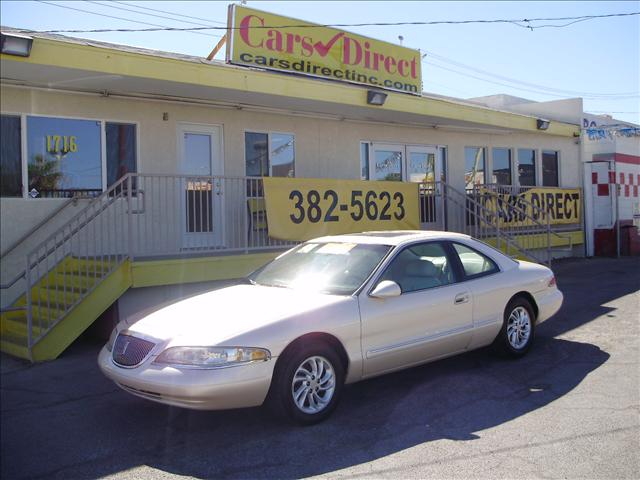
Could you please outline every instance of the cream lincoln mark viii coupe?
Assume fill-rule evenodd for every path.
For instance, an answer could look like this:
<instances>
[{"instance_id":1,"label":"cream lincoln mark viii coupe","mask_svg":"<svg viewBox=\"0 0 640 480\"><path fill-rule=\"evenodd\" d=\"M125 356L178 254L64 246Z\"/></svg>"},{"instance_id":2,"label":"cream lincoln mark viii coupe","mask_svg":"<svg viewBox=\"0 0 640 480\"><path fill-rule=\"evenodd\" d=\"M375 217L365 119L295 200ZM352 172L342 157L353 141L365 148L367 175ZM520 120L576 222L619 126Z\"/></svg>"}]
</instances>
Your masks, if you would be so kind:
<instances>
[{"instance_id":1,"label":"cream lincoln mark viii coupe","mask_svg":"<svg viewBox=\"0 0 640 480\"><path fill-rule=\"evenodd\" d=\"M551 270L541 265L512 259L469 236L445 232L393 231L322 237L294 247L251 275L241 284L201 294L167 306L135 322L126 319L118 325L99 355L99 365L104 374L126 391L149 400L192 409L223 409L257 406L267 402L273 409L298 423L309 424L325 419L335 407L346 384L489 345L514 358L524 355L533 343L536 326L557 312L563 299Z\"/></svg>"}]
</instances>

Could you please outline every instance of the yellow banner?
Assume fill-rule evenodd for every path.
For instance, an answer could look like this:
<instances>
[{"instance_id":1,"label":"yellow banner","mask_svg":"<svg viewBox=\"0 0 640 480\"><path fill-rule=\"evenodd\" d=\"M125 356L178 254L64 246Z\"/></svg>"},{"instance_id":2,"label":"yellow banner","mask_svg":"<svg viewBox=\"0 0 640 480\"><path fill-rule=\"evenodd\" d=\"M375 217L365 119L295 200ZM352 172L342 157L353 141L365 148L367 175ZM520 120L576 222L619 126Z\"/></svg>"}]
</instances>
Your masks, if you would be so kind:
<instances>
[{"instance_id":1,"label":"yellow banner","mask_svg":"<svg viewBox=\"0 0 640 480\"><path fill-rule=\"evenodd\" d=\"M581 222L581 189L547 188L532 188L520 194L512 194L498 193L480 189L478 201L493 215L497 215L501 225L524 226L533 224L529 217L546 224L547 219L546 215L549 215L550 224L576 224Z\"/></svg>"},{"instance_id":2,"label":"yellow banner","mask_svg":"<svg viewBox=\"0 0 640 480\"><path fill-rule=\"evenodd\" d=\"M264 178L264 192L268 230L269 236L280 239L302 241L319 236L377 230L408 230L419 229L418 183L412 183L381 181L377 182L350 180L283 178Z\"/></svg>"},{"instance_id":3,"label":"yellow banner","mask_svg":"<svg viewBox=\"0 0 640 480\"><path fill-rule=\"evenodd\" d=\"M227 34L227 62L237 64L362 84L416 94L422 92L420 51L372 39L333 28L321 27L315 24L248 8L240 5L230 5L229 30Z\"/></svg>"}]
</instances>

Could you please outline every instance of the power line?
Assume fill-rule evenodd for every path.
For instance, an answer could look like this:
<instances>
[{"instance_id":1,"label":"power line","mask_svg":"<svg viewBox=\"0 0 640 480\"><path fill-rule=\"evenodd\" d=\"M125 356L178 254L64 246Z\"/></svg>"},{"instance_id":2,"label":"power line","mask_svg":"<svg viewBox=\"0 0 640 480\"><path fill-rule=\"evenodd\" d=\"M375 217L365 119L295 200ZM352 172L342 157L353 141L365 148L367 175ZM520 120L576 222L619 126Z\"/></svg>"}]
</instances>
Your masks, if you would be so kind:
<instances>
[{"instance_id":1,"label":"power line","mask_svg":"<svg viewBox=\"0 0 640 480\"><path fill-rule=\"evenodd\" d=\"M135 13L139 15L143 15L175 21L196 25L203 26L207 26L206 24L200 23L196 23L191 21L172 18L166 16L143 12L127 8L114 5L110 5L109 3L103 3L98 1L90 0L83 0L87 3L90 3L118 10L131 12Z\"/></svg>"},{"instance_id":2,"label":"power line","mask_svg":"<svg viewBox=\"0 0 640 480\"><path fill-rule=\"evenodd\" d=\"M434 63L428 63L428 65L448 71L460 75L476 79L485 82L517 90L524 91L559 98L565 98L565 96L533 89L515 86L504 83L491 80L470 74ZM623 96L611 98L607 98L606 100L621 100L638 97L638 95L631 95L627 96ZM604 100L601 98L591 98L587 96L583 96L584 99Z\"/></svg>"},{"instance_id":3,"label":"power line","mask_svg":"<svg viewBox=\"0 0 640 480\"><path fill-rule=\"evenodd\" d=\"M426 52L427 60L431 57L448 64L467 69L487 76L492 77L512 83L518 84L563 95L575 95L585 97L602 97L602 99L608 99L612 97L617 97L622 96L626 97L631 96L637 96L640 92L606 93L602 93L584 92L559 89L544 86L515 79L497 74L453 60L426 50L422 50L422 52Z\"/></svg>"},{"instance_id":4,"label":"power line","mask_svg":"<svg viewBox=\"0 0 640 480\"><path fill-rule=\"evenodd\" d=\"M223 22L204 18L181 14L174 12L147 7L142 6L129 3L122 1L114 0L110 0L114 3L122 4L140 9L162 13L189 19L198 20L205 22L218 24L223 25L227 25L227 22Z\"/></svg>"},{"instance_id":5,"label":"power line","mask_svg":"<svg viewBox=\"0 0 640 480\"><path fill-rule=\"evenodd\" d=\"M419 26L436 25L490 24L508 23L533 30L540 28L555 27L562 28L576 22L564 25L531 25L531 22L550 21L564 21L568 20L585 21L605 18L635 16L640 14L639 12L571 17L515 19L472 20L452 21L428 21L394 22L351 23L319 24L300 24L278 25L254 25L246 28L253 29L297 28L355 27L372 26L400 26L415 25ZM207 26L199 27L163 27L156 28L136 29L99 29L83 30L79 29L51 30L40 31L40 33L96 33L119 32L143 32L166 31L189 31L212 30L231 30L240 29L240 27ZM51 3L50 4L74 10L78 10L71 7L65 7ZM50 3L43 0L35 0L44 3Z\"/></svg>"},{"instance_id":6,"label":"power line","mask_svg":"<svg viewBox=\"0 0 640 480\"><path fill-rule=\"evenodd\" d=\"M602 113L607 114L605 113L625 114L640 114L640 112L638 111L623 111L595 110L587 110L588 113Z\"/></svg>"},{"instance_id":7,"label":"power line","mask_svg":"<svg viewBox=\"0 0 640 480\"><path fill-rule=\"evenodd\" d=\"M37 2L66 9L103 17L116 19L134 23L153 26L154 28L136 30L138 29L123 29L120 31L129 31L133 32L138 31L173 31L177 29L168 26L136 20L134 20L90 11L67 6L61 5L43 0L36 0ZM211 37L221 38L219 35L213 35L196 31L190 31L193 30L199 30L208 29L208 27L198 27L200 28L188 29L183 29L185 32ZM46 31L40 33L61 33L64 31ZM87 31L84 33L88 33L91 31Z\"/></svg>"}]
</instances>

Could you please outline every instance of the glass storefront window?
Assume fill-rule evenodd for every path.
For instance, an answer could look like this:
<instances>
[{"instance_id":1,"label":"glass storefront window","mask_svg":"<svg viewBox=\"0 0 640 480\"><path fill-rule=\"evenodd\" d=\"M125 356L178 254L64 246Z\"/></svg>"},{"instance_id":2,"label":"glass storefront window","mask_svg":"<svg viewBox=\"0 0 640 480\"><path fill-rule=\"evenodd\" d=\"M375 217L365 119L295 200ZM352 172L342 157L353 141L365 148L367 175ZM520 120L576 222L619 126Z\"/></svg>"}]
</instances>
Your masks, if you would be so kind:
<instances>
[{"instance_id":1,"label":"glass storefront window","mask_svg":"<svg viewBox=\"0 0 640 480\"><path fill-rule=\"evenodd\" d=\"M536 186L536 152L532 149L518 149L518 174L519 184L522 186Z\"/></svg>"},{"instance_id":2,"label":"glass storefront window","mask_svg":"<svg viewBox=\"0 0 640 480\"><path fill-rule=\"evenodd\" d=\"M403 156L401 151L395 151L375 150L375 165L374 180L393 181L402 181L402 158Z\"/></svg>"},{"instance_id":3,"label":"glass storefront window","mask_svg":"<svg viewBox=\"0 0 640 480\"><path fill-rule=\"evenodd\" d=\"M71 197L77 194L94 196L102 193L101 136L101 122L93 120L82 120L27 116L27 125L28 194L32 197Z\"/></svg>"},{"instance_id":4,"label":"glass storefront window","mask_svg":"<svg viewBox=\"0 0 640 480\"><path fill-rule=\"evenodd\" d=\"M408 180L411 182L421 182L432 183L436 181L435 176L435 154L423 152L409 152L408 155L409 160L408 171Z\"/></svg>"},{"instance_id":5,"label":"glass storefront window","mask_svg":"<svg viewBox=\"0 0 640 480\"><path fill-rule=\"evenodd\" d=\"M246 176L269 176L268 155L268 135L263 133L255 133L247 132L245 135L245 149L246 171Z\"/></svg>"},{"instance_id":6,"label":"glass storefront window","mask_svg":"<svg viewBox=\"0 0 640 480\"><path fill-rule=\"evenodd\" d=\"M245 154L246 176L259 176L294 177L295 173L295 140L293 135L276 133L269 134L265 133L245 132Z\"/></svg>"},{"instance_id":7,"label":"glass storefront window","mask_svg":"<svg viewBox=\"0 0 640 480\"><path fill-rule=\"evenodd\" d=\"M465 185L467 189L472 188L477 185L485 185L485 148L481 147L465 147Z\"/></svg>"},{"instance_id":8,"label":"glass storefront window","mask_svg":"<svg viewBox=\"0 0 640 480\"><path fill-rule=\"evenodd\" d=\"M360 176L361 180L369 180L369 145L365 142L360 142L360 162L361 174Z\"/></svg>"},{"instance_id":9,"label":"glass storefront window","mask_svg":"<svg viewBox=\"0 0 640 480\"><path fill-rule=\"evenodd\" d=\"M493 148L493 174L492 183L503 185L512 185L511 157L511 150L507 148Z\"/></svg>"},{"instance_id":10,"label":"glass storefront window","mask_svg":"<svg viewBox=\"0 0 640 480\"><path fill-rule=\"evenodd\" d=\"M116 123L107 122L105 127L106 143L106 159L107 181L107 187L111 186L119 179L128 173L137 171L136 164L136 125L132 124Z\"/></svg>"},{"instance_id":11,"label":"glass storefront window","mask_svg":"<svg viewBox=\"0 0 640 480\"><path fill-rule=\"evenodd\" d=\"M0 116L0 135L1 139L0 146L0 197L21 197L22 195L21 126L21 120L20 116L5 115Z\"/></svg>"},{"instance_id":12,"label":"glass storefront window","mask_svg":"<svg viewBox=\"0 0 640 480\"><path fill-rule=\"evenodd\" d=\"M558 151L546 151L546 150L542 152L542 186L559 186L558 157Z\"/></svg>"},{"instance_id":13,"label":"glass storefront window","mask_svg":"<svg viewBox=\"0 0 640 480\"><path fill-rule=\"evenodd\" d=\"M294 136L289 134L281 134L275 133L271 135L271 153L270 157L271 165L271 175L275 177L294 177Z\"/></svg>"}]
</instances>

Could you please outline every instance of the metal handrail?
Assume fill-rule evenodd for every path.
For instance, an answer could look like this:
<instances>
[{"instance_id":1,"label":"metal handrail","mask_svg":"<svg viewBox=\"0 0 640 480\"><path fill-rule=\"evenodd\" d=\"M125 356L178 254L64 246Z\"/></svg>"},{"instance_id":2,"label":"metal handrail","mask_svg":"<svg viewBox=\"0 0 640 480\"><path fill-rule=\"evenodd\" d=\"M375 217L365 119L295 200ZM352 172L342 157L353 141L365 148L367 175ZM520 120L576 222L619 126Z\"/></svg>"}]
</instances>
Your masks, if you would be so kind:
<instances>
[{"instance_id":1,"label":"metal handrail","mask_svg":"<svg viewBox=\"0 0 640 480\"><path fill-rule=\"evenodd\" d=\"M565 235L550 228L550 220L549 209L545 210L529 201L524 198L520 198L519 201L532 209L532 211L536 211L541 214L547 221L549 232L549 234L569 242L569 250L572 250L573 246L573 241L571 236ZM505 186L494 184L482 186L484 190L473 189L474 193L479 191L480 195L487 193L497 199L499 194L490 188L485 187L496 187L500 188ZM509 207L526 216L529 221L536 222L537 220L532 216L528 214L526 210L517 205L509 205ZM512 195L512 192L508 193Z\"/></svg>"},{"instance_id":2,"label":"metal handrail","mask_svg":"<svg viewBox=\"0 0 640 480\"><path fill-rule=\"evenodd\" d=\"M447 194L448 199L462 207L464 211L473 215L475 219L481 221L487 226L495 229L496 238L505 241L506 245L516 250L522 254L535 260L540 262L542 260L529 250L519 244L514 237L516 235L511 235L503 229L500 229L499 220L499 215L495 212L487 208L475 199L446 184L446 192L453 192L461 199L460 201ZM524 212L527 217L536 225L544 229L546 234L549 230L549 225L543 224ZM547 254L546 264L550 264L551 260L549 251ZM496 220L495 224L490 223L487 219L495 218ZM481 211L484 215L478 215L476 209ZM474 208L468 207L470 202Z\"/></svg>"},{"instance_id":3,"label":"metal handrail","mask_svg":"<svg viewBox=\"0 0 640 480\"><path fill-rule=\"evenodd\" d=\"M174 256L198 253L263 251L290 247L293 243L272 238L267 231L256 232L249 228L246 205L249 198L263 190L262 178L238 176L151 174L128 173L62 225L30 251L25 261L25 270L9 286L21 279L25 280L26 292L39 283L43 287L36 296L26 295L28 349L63 318L64 314L79 303L111 272L128 259ZM439 218L444 229L447 221L444 209L447 201L459 208L464 232L480 228L485 237L495 237L499 247L506 246L508 252L517 252L542 263L542 252L529 251L526 246L527 236L518 239L517 235L544 232L551 236L548 214L546 226L516 205L512 210L527 219L526 229L513 230L511 226L503 226L499 212L486 207L479 199L459 191L443 182L431 182L422 185L420 192L440 202L425 202L430 222ZM36 333L32 332L34 317L41 327ZM473 225L465 222L470 214L476 219ZM208 234L215 238L200 243ZM530 245L533 251L537 248L534 240ZM74 261L63 263L70 255ZM548 249L546 262L551 262Z\"/></svg>"},{"instance_id":4,"label":"metal handrail","mask_svg":"<svg viewBox=\"0 0 640 480\"><path fill-rule=\"evenodd\" d=\"M67 288L67 270L62 271L63 283L62 301L55 295L52 300L50 292L46 294L46 299L33 299L29 293L32 286L42 279L47 278L46 285L50 285L47 275L51 272L49 258L53 255L54 265L59 261L58 257L64 256L67 249L65 245L70 242L98 217L119 199L124 198L125 193L130 200L131 180L132 174L127 174L95 198L83 209L30 251L26 258L26 263L24 275L26 282L27 346L30 353L35 341L48 333L64 316L68 311L74 307L96 288L98 282L86 285L87 289L76 299L69 304L65 303L69 292L74 292L74 287ZM34 307L38 308L42 314L43 308L46 316L46 325L43 325L42 315L39 319L39 332L38 337L34 339L33 325ZM100 274L104 277L125 260L125 256L105 270L100 269ZM65 305L62 313L50 314L61 306ZM87 249L86 259L97 258L97 253L90 256ZM45 273L41 274L41 263L44 267ZM73 248L73 243L69 243L69 251ZM128 187L126 193L124 187L125 181ZM97 267L94 267L94 273L97 273Z\"/></svg>"},{"instance_id":5,"label":"metal handrail","mask_svg":"<svg viewBox=\"0 0 640 480\"><path fill-rule=\"evenodd\" d=\"M21 279L25 277L25 272L24 270L16 276L10 281L6 284L0 284L0 290L5 290L10 288L14 285Z\"/></svg>"},{"instance_id":6,"label":"metal handrail","mask_svg":"<svg viewBox=\"0 0 640 480\"><path fill-rule=\"evenodd\" d=\"M68 221L60 227L46 239L39 244L29 252L28 257L29 257L35 252L42 248L43 245L46 245L50 238L54 238L66 228L74 223L75 219L91 209L96 203L100 203L104 198L108 198L109 194L114 192L134 174L130 173L127 173L100 195L92 199L92 201L73 218ZM85 225L90 221L96 218L104 209L95 214L90 218L85 221Z\"/></svg>"},{"instance_id":7,"label":"metal handrail","mask_svg":"<svg viewBox=\"0 0 640 480\"><path fill-rule=\"evenodd\" d=\"M10 247L5 250L0 256L0 260L4 259L7 255L17 248L21 243L54 217L70 205L77 203L77 198L70 198L65 200L62 205L57 208L34 226L30 229L18 239L12 243Z\"/></svg>"},{"instance_id":8,"label":"metal handrail","mask_svg":"<svg viewBox=\"0 0 640 480\"><path fill-rule=\"evenodd\" d=\"M58 213L78 199L90 199L93 201L76 215L79 216L93 206L94 202L100 201L107 192L112 191L111 188L104 192L98 197L75 197L64 204L64 205L49 216L30 231L32 233ZM28 259L34 252L39 250L42 246L49 242L49 238L55 237L67 227L74 222L74 217L58 229L45 240L39 244L26 255ZM38 258L30 263L30 268L33 268L36 264L44 259L54 251L58 247L64 243L64 238L47 250ZM26 275L26 270L21 270L12 280L5 284L0 284L0 290L5 290L10 288ZM69 236L76 234L79 230L110 206L109 202L91 217L85 220L83 224L77 226L75 230L71 230ZM14 246L4 254L2 258L8 254L16 246ZM117 181L112 187L116 187L121 181ZM124 182L125 177L121 178Z\"/></svg>"}]
</instances>

